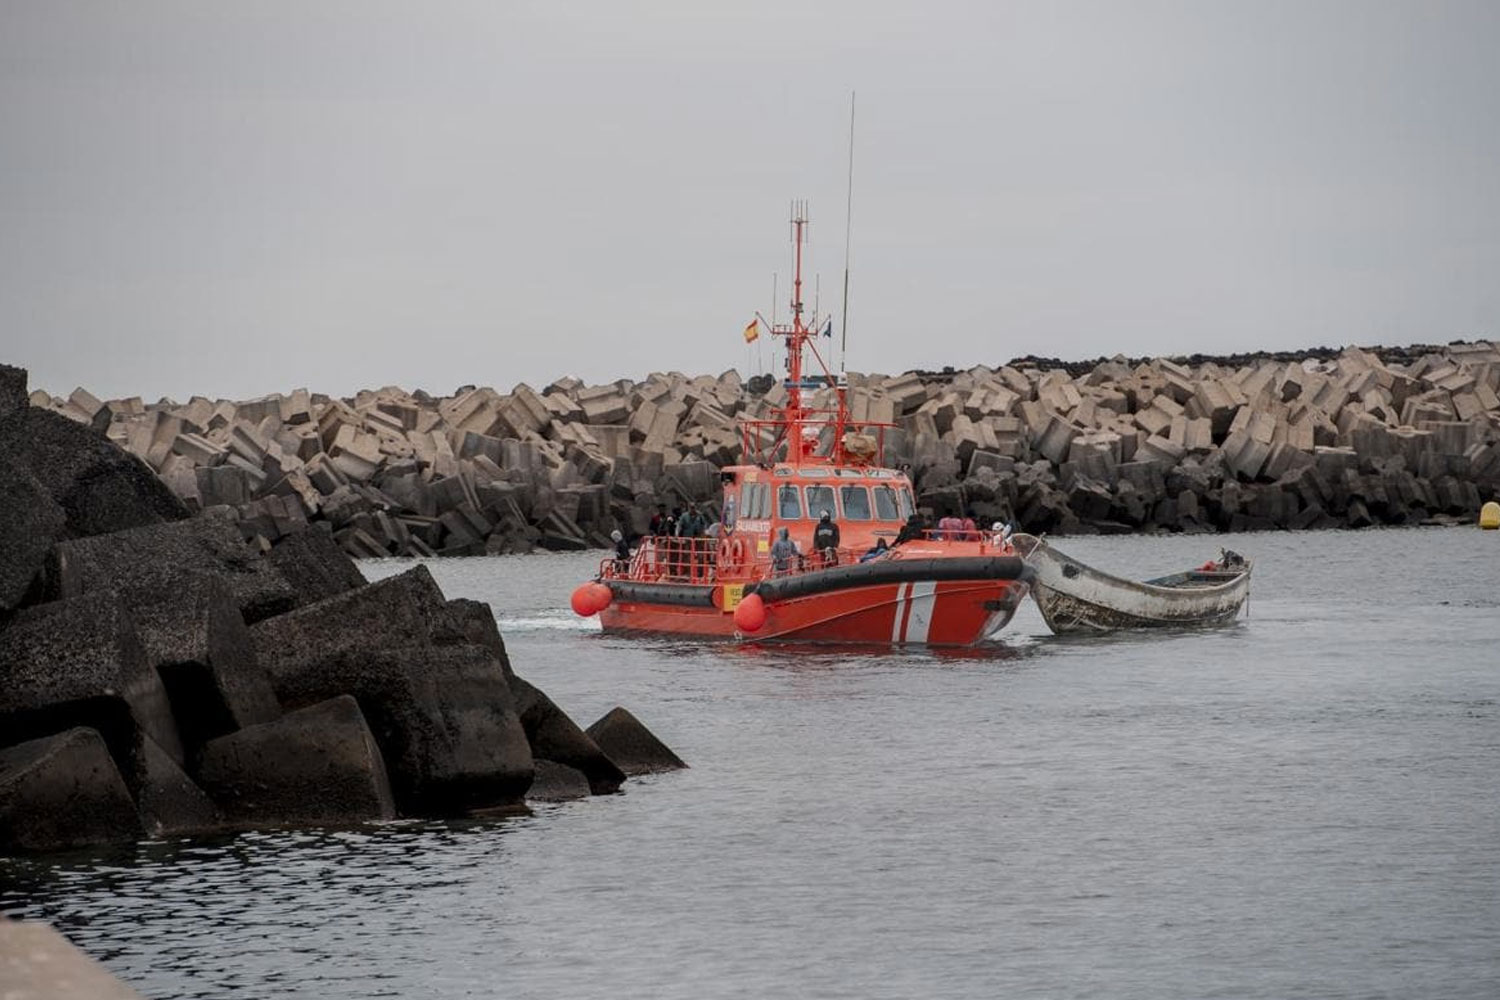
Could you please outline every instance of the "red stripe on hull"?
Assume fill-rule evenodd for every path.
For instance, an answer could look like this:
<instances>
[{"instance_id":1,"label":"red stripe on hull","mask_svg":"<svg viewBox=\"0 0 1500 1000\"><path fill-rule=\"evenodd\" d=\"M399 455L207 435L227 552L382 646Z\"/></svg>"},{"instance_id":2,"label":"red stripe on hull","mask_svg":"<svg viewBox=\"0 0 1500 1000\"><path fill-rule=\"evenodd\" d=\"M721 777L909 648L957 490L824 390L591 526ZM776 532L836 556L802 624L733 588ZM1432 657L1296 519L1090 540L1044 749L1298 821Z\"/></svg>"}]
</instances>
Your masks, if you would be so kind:
<instances>
[{"instance_id":1,"label":"red stripe on hull","mask_svg":"<svg viewBox=\"0 0 1500 1000\"><path fill-rule=\"evenodd\" d=\"M918 643L959 646L974 644L1006 625L1028 590L1023 581L986 581L919 582L873 585L776 602L768 607L766 625L756 633L739 635L731 614L714 608L671 606L617 600L599 614L605 632L642 632L738 639L749 642L790 641L841 643Z\"/></svg>"}]
</instances>

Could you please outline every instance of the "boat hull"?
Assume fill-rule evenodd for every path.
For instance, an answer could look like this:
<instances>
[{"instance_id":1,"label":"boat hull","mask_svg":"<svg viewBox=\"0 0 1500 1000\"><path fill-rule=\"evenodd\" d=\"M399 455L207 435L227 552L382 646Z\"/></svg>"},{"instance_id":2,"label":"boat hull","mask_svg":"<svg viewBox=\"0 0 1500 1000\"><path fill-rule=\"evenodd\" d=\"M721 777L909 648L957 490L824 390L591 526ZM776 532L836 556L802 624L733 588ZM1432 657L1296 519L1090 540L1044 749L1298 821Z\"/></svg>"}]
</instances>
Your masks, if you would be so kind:
<instances>
[{"instance_id":1,"label":"boat hull","mask_svg":"<svg viewBox=\"0 0 1500 1000\"><path fill-rule=\"evenodd\" d=\"M1190 571L1171 578L1177 585L1127 580L1089 568L1049 547L1042 539L1018 534L1014 542L1035 574L1030 591L1049 629L1058 634L1103 632L1126 629L1203 626L1227 623L1237 617L1249 595L1250 567L1230 572Z\"/></svg>"},{"instance_id":2,"label":"boat hull","mask_svg":"<svg viewBox=\"0 0 1500 1000\"><path fill-rule=\"evenodd\" d=\"M628 596L622 594L599 614L605 632L655 633L728 639L750 642L784 641L850 644L917 644L967 647L1005 627L1028 591L1023 579L986 579L952 580L913 579L857 585L768 601L765 624L751 634L736 628L732 604L721 587L690 588L704 593L693 594L680 587L674 595L645 600L649 595L637 589Z\"/></svg>"}]
</instances>

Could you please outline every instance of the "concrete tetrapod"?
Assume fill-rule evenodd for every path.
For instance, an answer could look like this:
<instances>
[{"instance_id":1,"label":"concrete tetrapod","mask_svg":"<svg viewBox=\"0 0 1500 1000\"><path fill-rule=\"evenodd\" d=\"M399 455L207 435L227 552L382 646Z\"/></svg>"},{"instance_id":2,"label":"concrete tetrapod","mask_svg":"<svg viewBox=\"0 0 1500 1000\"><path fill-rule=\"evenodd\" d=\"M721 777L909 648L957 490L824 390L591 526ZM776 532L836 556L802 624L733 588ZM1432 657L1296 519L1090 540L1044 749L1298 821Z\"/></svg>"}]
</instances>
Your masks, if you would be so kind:
<instances>
[{"instance_id":1,"label":"concrete tetrapod","mask_svg":"<svg viewBox=\"0 0 1500 1000\"><path fill-rule=\"evenodd\" d=\"M344 823L394 818L396 810L382 756L354 697L344 695L289 713L276 721L250 727L209 742L203 750L199 779L231 820L249 823Z\"/></svg>"},{"instance_id":2,"label":"concrete tetrapod","mask_svg":"<svg viewBox=\"0 0 1500 1000\"><path fill-rule=\"evenodd\" d=\"M134 840L140 833L135 804L100 734L91 728L78 727L0 750L0 853L57 850L99 843Z\"/></svg>"},{"instance_id":3,"label":"concrete tetrapod","mask_svg":"<svg viewBox=\"0 0 1500 1000\"><path fill-rule=\"evenodd\" d=\"M617 706L587 729L587 733L603 752L628 775L637 775L685 768L689 766L654 735L628 710Z\"/></svg>"}]
</instances>

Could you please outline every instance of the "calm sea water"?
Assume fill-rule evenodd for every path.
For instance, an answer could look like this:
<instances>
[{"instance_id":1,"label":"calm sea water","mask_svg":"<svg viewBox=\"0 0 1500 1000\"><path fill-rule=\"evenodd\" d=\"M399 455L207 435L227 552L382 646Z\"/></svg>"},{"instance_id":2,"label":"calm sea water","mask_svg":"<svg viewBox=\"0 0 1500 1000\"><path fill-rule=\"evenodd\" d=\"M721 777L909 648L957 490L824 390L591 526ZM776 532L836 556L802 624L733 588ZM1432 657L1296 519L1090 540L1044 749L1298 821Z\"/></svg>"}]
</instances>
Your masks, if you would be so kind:
<instances>
[{"instance_id":1,"label":"calm sea water","mask_svg":"<svg viewBox=\"0 0 1500 1000\"><path fill-rule=\"evenodd\" d=\"M517 668L583 724L624 703L692 764L692 770L630 782L622 795L538 808L531 817L173 841L43 860L0 860L0 905L11 914L48 920L148 997L578 997L1497 998L1500 979L1500 536L1467 528L1331 533L1058 540L1060 548L1098 567L1144 577L1202 562L1226 541L1258 562L1248 619L1210 632L1071 640L1053 639L1029 604L993 647L953 654L909 649L876 655L605 638L565 610L572 586L590 572L597 554L438 561L431 568L447 593L493 603ZM410 564L367 563L372 578Z\"/></svg>"}]
</instances>

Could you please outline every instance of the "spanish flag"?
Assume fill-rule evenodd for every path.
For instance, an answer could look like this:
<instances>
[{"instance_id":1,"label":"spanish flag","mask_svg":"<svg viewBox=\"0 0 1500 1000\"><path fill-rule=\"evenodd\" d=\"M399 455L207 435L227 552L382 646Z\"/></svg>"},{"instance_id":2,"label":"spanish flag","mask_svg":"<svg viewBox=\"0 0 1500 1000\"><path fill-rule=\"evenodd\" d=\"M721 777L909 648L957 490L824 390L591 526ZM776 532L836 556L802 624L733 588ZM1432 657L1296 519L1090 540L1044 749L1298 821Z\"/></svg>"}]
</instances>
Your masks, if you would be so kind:
<instances>
[{"instance_id":1,"label":"spanish flag","mask_svg":"<svg viewBox=\"0 0 1500 1000\"><path fill-rule=\"evenodd\" d=\"M751 321L745 328L743 332L743 336L746 343L754 342L759 337L758 327L759 321L757 319Z\"/></svg>"}]
</instances>

